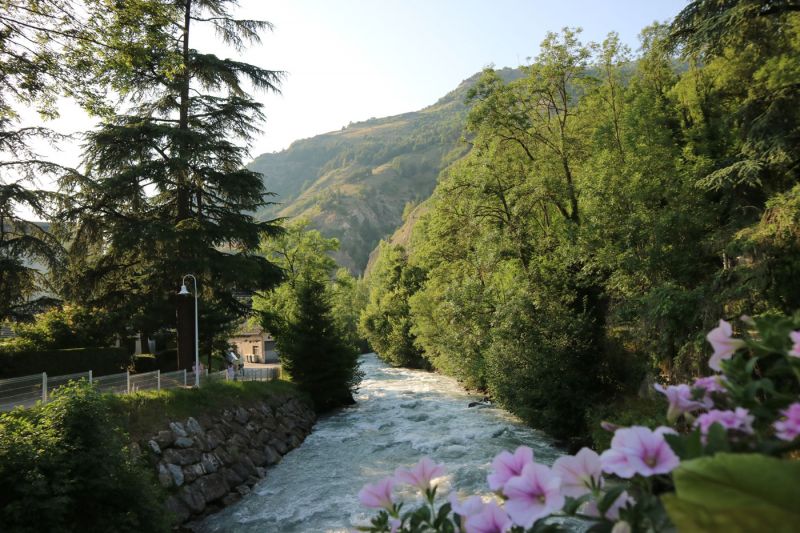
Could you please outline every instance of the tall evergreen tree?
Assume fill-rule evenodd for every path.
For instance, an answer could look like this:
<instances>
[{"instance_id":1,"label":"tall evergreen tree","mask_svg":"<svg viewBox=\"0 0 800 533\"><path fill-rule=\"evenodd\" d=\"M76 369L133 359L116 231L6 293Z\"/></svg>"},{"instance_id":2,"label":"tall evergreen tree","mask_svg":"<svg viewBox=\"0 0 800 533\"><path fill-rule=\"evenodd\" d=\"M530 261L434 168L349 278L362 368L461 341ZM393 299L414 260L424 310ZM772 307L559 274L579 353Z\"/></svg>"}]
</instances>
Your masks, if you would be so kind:
<instances>
[{"instance_id":1,"label":"tall evergreen tree","mask_svg":"<svg viewBox=\"0 0 800 533\"><path fill-rule=\"evenodd\" d=\"M26 219L32 217L40 221L48 220L50 206L55 198L53 193L38 189L42 177L67 170L43 159L32 148L32 141L55 141L59 136L44 127L24 127L20 125L19 107L35 108L44 118L53 118L57 113L54 103L58 83L62 76L53 39L57 33L64 35L69 24L69 2L58 0L32 1L13 1L1 0L0 5L0 320L28 318L44 297L34 298L37 292L41 294L44 279L34 266L35 262L55 270L61 258L59 243L40 225Z\"/></svg>"},{"instance_id":2,"label":"tall evergreen tree","mask_svg":"<svg viewBox=\"0 0 800 533\"><path fill-rule=\"evenodd\" d=\"M318 412L354 403L352 394L363 376L358 369L358 353L354 346L348 344L334 320L329 294L325 282L304 275L295 283L296 307L281 321L273 322L278 348L283 366L296 384L310 395Z\"/></svg>"},{"instance_id":3,"label":"tall evergreen tree","mask_svg":"<svg viewBox=\"0 0 800 533\"><path fill-rule=\"evenodd\" d=\"M273 223L256 221L251 213L266 203L262 176L243 167L250 142L264 116L261 105L248 94L247 88L277 92L282 73L202 52L192 47L194 32L199 25L210 25L223 42L237 49L260 41L260 32L270 29L268 22L236 19L231 15L236 0L136 0L112 3L90 0L86 32L95 36L71 52L76 68L91 73L100 88L119 96L92 109L102 114L102 124L86 137L85 153L86 175L63 183L76 199L62 218L72 225L71 274L64 282L69 297L104 305L131 321L134 328L145 333L172 322L173 309L177 308L180 367L187 368L194 359L192 299L174 296L184 274L196 274L200 293L201 344L208 350L215 333L248 311L239 294L269 288L280 278L280 269L254 252L262 235L277 232Z\"/></svg>"}]
</instances>

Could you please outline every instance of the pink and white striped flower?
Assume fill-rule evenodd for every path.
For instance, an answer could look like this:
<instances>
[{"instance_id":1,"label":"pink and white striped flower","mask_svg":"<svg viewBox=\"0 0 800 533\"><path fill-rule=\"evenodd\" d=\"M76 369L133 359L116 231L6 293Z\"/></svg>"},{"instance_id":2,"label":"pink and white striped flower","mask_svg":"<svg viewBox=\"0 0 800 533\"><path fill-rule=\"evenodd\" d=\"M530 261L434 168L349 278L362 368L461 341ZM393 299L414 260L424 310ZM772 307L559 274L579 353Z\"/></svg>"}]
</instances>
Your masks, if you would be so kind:
<instances>
[{"instance_id":1,"label":"pink and white striped flower","mask_svg":"<svg viewBox=\"0 0 800 533\"><path fill-rule=\"evenodd\" d=\"M680 460L665 440L664 434L676 432L668 427L660 427L655 430L640 426L618 429L612 439L611 448L603 452L600 457L602 467L604 472L611 473L623 478L631 478L637 474L647 477L652 475L668 473L678 466Z\"/></svg>"},{"instance_id":2,"label":"pink and white striped flower","mask_svg":"<svg viewBox=\"0 0 800 533\"><path fill-rule=\"evenodd\" d=\"M561 478L561 491L566 496L576 498L588 493L594 488L599 488L602 484L602 469L599 455L594 451L584 447L574 456L562 456L555 461L552 467L553 472Z\"/></svg>"},{"instance_id":3,"label":"pink and white striped flower","mask_svg":"<svg viewBox=\"0 0 800 533\"><path fill-rule=\"evenodd\" d=\"M800 331L791 331L790 334L790 338L793 344L792 349L787 354L794 357L800 357Z\"/></svg>"},{"instance_id":4,"label":"pink and white striped flower","mask_svg":"<svg viewBox=\"0 0 800 533\"><path fill-rule=\"evenodd\" d=\"M399 483L404 483L418 488L424 491L430 488L432 480L445 474L445 465L434 463L429 457L423 457L415 466L410 469L400 467L395 470L395 480Z\"/></svg>"},{"instance_id":5,"label":"pink and white striped flower","mask_svg":"<svg viewBox=\"0 0 800 533\"><path fill-rule=\"evenodd\" d=\"M502 489L508 480L521 474L526 465L533 463L534 459L533 450L526 446L519 446L513 454L507 451L503 451L495 457L491 464L492 472L487 477L487 481L491 490L498 491Z\"/></svg>"},{"instance_id":6,"label":"pink and white striped flower","mask_svg":"<svg viewBox=\"0 0 800 533\"><path fill-rule=\"evenodd\" d=\"M561 478L545 465L529 463L523 469L521 474L510 479L503 488L503 492L508 499L505 504L506 510L514 523L528 529L539 519L561 509L565 502L565 498L561 491Z\"/></svg>"},{"instance_id":7,"label":"pink and white striped flower","mask_svg":"<svg viewBox=\"0 0 800 533\"><path fill-rule=\"evenodd\" d=\"M786 441L792 441L800 435L800 403L797 402L792 404L787 409L780 411L784 418L774 423L773 426L776 432L776 436L780 439Z\"/></svg>"},{"instance_id":8,"label":"pink and white striped flower","mask_svg":"<svg viewBox=\"0 0 800 533\"><path fill-rule=\"evenodd\" d=\"M716 371L721 371L721 361L730 359L738 349L745 346L745 342L740 339L736 339L732 337L732 325L724 320L720 320L718 327L713 329L707 334L706 338L715 351L709 361L709 366Z\"/></svg>"},{"instance_id":9,"label":"pink and white striped flower","mask_svg":"<svg viewBox=\"0 0 800 533\"><path fill-rule=\"evenodd\" d=\"M366 507L373 508L379 508L390 509L393 507L392 492L394 485L394 479L391 477L387 477L373 484L367 484L359 491L358 496L360 503Z\"/></svg>"}]
</instances>

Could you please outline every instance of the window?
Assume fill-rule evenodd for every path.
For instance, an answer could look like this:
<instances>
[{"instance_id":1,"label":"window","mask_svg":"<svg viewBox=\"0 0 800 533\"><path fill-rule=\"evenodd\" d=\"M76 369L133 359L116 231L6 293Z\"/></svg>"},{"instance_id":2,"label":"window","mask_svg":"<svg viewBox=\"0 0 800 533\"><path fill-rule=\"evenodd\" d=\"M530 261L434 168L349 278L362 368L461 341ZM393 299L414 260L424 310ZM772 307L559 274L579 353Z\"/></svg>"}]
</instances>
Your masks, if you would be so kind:
<instances>
[{"instance_id":1,"label":"window","mask_svg":"<svg viewBox=\"0 0 800 533\"><path fill-rule=\"evenodd\" d=\"M259 346L258 344L254 344L253 346L252 344L252 353L254 356L258 356L259 354Z\"/></svg>"}]
</instances>

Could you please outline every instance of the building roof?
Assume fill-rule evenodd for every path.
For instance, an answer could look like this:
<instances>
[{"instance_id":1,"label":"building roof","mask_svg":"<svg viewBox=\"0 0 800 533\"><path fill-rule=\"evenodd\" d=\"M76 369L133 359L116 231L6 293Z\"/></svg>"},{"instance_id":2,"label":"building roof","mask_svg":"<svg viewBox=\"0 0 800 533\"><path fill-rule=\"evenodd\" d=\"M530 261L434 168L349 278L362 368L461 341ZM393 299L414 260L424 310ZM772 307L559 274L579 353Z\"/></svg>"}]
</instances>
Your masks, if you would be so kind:
<instances>
[{"instance_id":1,"label":"building roof","mask_svg":"<svg viewBox=\"0 0 800 533\"><path fill-rule=\"evenodd\" d=\"M266 335L266 340L273 340L272 335L264 330L260 325L256 324L255 325L248 322L245 322L237 329L233 335L234 337L247 336L255 336Z\"/></svg>"}]
</instances>

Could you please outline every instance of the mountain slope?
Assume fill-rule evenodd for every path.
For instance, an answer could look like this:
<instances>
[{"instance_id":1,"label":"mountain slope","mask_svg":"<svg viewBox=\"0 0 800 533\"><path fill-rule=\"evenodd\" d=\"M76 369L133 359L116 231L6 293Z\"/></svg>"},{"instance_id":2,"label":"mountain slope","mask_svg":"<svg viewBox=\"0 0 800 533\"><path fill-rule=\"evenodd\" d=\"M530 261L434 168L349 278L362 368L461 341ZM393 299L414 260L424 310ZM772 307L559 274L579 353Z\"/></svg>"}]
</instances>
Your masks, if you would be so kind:
<instances>
[{"instance_id":1,"label":"mountain slope","mask_svg":"<svg viewBox=\"0 0 800 533\"><path fill-rule=\"evenodd\" d=\"M326 236L339 238L341 247L335 259L355 273L363 272L370 254L381 238L388 236L402 223L402 216L407 204L416 204L426 199L433 191L439 172L446 166L466 153L467 146L461 139L467 108L464 102L468 88L479 78L477 73L433 105L419 111L352 124L341 130L298 141L282 152L261 154L248 167L264 174L267 189L275 193L274 204L256 214L263 219L278 217L307 217ZM509 80L519 76L516 70L505 69L500 73Z\"/></svg>"}]
</instances>

